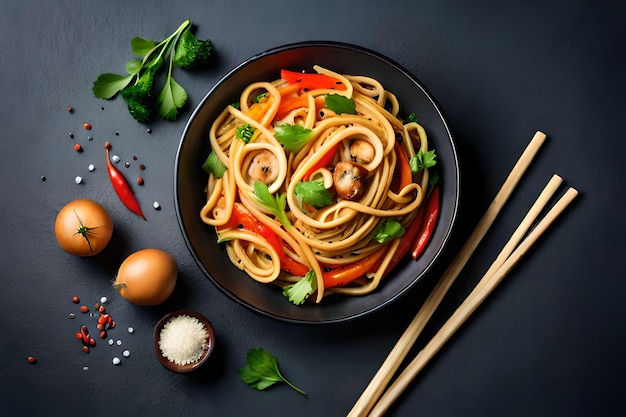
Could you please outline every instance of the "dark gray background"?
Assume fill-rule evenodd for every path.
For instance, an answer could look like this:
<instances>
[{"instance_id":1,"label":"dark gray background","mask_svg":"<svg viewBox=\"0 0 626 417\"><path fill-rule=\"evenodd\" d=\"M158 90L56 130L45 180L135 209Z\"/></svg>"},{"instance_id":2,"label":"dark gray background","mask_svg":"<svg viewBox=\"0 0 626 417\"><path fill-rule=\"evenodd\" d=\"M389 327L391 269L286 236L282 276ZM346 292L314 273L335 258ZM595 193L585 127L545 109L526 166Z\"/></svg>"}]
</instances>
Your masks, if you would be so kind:
<instances>
[{"instance_id":1,"label":"dark gray background","mask_svg":"<svg viewBox=\"0 0 626 417\"><path fill-rule=\"evenodd\" d=\"M0 115L2 196L0 200L2 283L0 299L0 408L18 415L271 416L275 415L340 416L348 412L496 193L513 164L537 129L548 133L548 142L416 345L422 347L480 279L543 185L556 172L583 194L416 379L389 414L396 416L553 416L622 415L624 385L623 333L625 318L622 262L625 251L624 190L624 49L626 9L621 2L561 1L388 1L279 1L95 2L3 0L0 5ZM173 163L179 139L192 108L225 73L248 57L278 45L307 40L334 40L371 48L402 64L424 83L443 108L455 137L462 166L461 214L451 242L435 271L395 304L364 319L330 326L297 326L260 316L226 298L201 272L187 250L176 220L173 193ZM150 122L151 133L131 118L120 99L108 102L93 98L90 85L100 72L122 72L130 57L129 42L134 36L161 39L188 17L195 23L197 36L214 40L216 63L211 69L191 74L180 71L174 76L189 92L189 107L178 122ZM214 324L219 342L209 364L196 375L179 375L168 372L153 358L151 331L158 318L176 308L192 308L207 316ZM160 307L139 308L116 296L108 283L127 254L150 245L172 252L180 264L180 279L173 297ZM99 256L80 260L61 251L54 240L54 216L65 203L80 196L98 200L112 213L116 226L112 247ZM85 318L69 319L74 294L90 305L106 294L118 326L109 334L124 344L112 347L101 341L87 356L73 336ZM306 399L283 385L262 393L248 388L236 375L250 348L260 346L277 355L285 376L310 394ZM111 140L116 154L134 163L124 172L131 181L139 174L138 163L145 163L145 185L136 191L149 221L141 221L120 204L106 176L103 144ZM110 362L125 347L132 353L118 368ZM71 150L74 140L84 145L81 155ZM38 357L37 365L27 364L27 355ZM83 185L74 184L76 174L86 178ZM81 127L86 121L95 127L89 133ZM163 207L159 212L151 208L155 200Z\"/></svg>"}]
</instances>

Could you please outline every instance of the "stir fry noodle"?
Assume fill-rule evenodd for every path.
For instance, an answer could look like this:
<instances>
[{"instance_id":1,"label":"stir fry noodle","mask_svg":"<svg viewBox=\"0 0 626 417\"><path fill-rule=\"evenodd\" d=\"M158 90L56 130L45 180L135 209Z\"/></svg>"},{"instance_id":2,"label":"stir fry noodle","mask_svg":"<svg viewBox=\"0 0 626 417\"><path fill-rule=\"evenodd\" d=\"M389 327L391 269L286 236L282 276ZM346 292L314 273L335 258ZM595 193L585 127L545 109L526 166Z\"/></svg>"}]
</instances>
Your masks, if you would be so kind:
<instances>
[{"instance_id":1,"label":"stir fry noodle","mask_svg":"<svg viewBox=\"0 0 626 417\"><path fill-rule=\"evenodd\" d=\"M315 73L298 73L285 70L272 82L261 81L250 84L241 94L239 103L227 106L212 124L209 133L211 152L204 166L208 173L207 200L200 213L203 222L214 227L232 263L258 282L277 284L292 303L300 304L307 299L318 303L327 295L335 293L358 296L373 292L406 252L407 231L422 207L432 186L434 150L429 151L426 131L411 117L401 120L398 99L377 80L364 76L340 74L315 65Z\"/></svg>"}]
</instances>

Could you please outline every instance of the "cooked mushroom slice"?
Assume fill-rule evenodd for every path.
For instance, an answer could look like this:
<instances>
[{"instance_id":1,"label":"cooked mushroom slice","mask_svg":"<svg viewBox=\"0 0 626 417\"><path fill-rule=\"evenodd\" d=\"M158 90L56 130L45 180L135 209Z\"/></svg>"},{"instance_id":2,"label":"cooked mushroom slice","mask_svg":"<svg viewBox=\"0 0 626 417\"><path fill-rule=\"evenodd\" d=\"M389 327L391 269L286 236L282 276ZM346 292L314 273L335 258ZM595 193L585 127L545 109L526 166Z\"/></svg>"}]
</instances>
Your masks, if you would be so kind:
<instances>
[{"instance_id":1,"label":"cooked mushroom slice","mask_svg":"<svg viewBox=\"0 0 626 417\"><path fill-rule=\"evenodd\" d=\"M333 178L334 184L338 197L348 200L356 200L362 195L364 188L365 178L367 175L367 170L358 164L349 162L343 162L343 161L336 164L333 174Z\"/></svg>"},{"instance_id":2,"label":"cooked mushroom slice","mask_svg":"<svg viewBox=\"0 0 626 417\"><path fill-rule=\"evenodd\" d=\"M279 172L279 165L276 157L270 150L260 150L252 159L248 169L248 175L252 181L259 180L268 185L272 183L277 179Z\"/></svg>"},{"instance_id":3,"label":"cooked mushroom slice","mask_svg":"<svg viewBox=\"0 0 626 417\"><path fill-rule=\"evenodd\" d=\"M355 162L362 164L368 164L374 159L375 155L375 150L373 146L368 142L364 140L359 139L354 141L350 147L350 155L354 158Z\"/></svg>"}]
</instances>

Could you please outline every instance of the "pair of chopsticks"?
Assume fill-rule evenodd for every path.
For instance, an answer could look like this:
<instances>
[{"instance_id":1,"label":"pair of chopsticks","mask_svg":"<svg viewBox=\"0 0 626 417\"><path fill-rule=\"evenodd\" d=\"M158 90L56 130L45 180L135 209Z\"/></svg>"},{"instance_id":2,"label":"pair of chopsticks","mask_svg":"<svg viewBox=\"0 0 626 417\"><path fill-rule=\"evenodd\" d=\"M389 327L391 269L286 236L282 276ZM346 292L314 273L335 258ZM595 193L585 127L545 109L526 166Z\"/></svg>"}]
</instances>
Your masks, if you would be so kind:
<instances>
[{"instance_id":1,"label":"pair of chopsticks","mask_svg":"<svg viewBox=\"0 0 626 417\"><path fill-rule=\"evenodd\" d=\"M578 193L574 188L569 187L566 191L530 232L532 225L547 206L564 180L556 174L552 177L489 269L474 289L443 326L398 376L394 382L387 388L389 383L430 318L490 227L510 196L546 138L545 134L538 130L520 157L492 202L472 233L430 294L423 305L393 348L348 415L348 417L382 416L407 387L415 377L511 270L538 239L574 199Z\"/></svg>"}]
</instances>

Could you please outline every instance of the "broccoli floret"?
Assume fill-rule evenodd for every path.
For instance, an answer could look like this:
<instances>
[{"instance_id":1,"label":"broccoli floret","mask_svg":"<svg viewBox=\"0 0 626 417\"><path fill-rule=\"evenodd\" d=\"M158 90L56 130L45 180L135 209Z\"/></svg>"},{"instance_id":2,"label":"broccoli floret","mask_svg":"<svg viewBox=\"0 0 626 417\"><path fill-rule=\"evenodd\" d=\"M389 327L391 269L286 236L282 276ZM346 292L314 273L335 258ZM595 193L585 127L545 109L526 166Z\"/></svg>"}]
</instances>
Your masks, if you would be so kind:
<instances>
[{"instance_id":1,"label":"broccoli floret","mask_svg":"<svg viewBox=\"0 0 626 417\"><path fill-rule=\"evenodd\" d=\"M189 27L182 32L176 45L174 62L178 67L186 69L195 69L207 65L209 62L213 46L211 40L198 40L191 31Z\"/></svg>"},{"instance_id":2,"label":"broccoli floret","mask_svg":"<svg viewBox=\"0 0 626 417\"><path fill-rule=\"evenodd\" d=\"M136 82L126 87L120 91L120 94L126 103L130 113L135 119L141 123L147 122L150 118L152 114L154 105L154 69L150 68L143 73L136 81Z\"/></svg>"}]
</instances>

